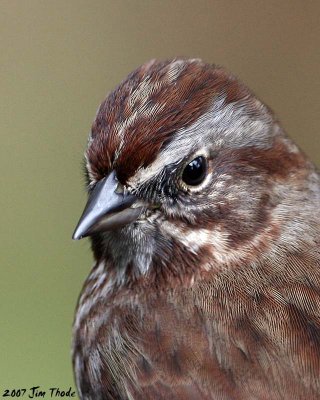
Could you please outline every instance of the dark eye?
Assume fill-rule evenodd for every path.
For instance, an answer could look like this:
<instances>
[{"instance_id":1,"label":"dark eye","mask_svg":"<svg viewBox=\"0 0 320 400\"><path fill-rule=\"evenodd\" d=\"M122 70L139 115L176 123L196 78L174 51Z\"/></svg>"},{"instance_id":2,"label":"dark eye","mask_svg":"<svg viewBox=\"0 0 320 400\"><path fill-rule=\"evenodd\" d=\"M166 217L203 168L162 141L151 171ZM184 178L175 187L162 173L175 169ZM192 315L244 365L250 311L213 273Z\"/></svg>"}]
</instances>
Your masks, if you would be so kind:
<instances>
[{"instance_id":1,"label":"dark eye","mask_svg":"<svg viewBox=\"0 0 320 400\"><path fill-rule=\"evenodd\" d=\"M198 185L203 182L204 179L206 175L207 169L206 159L202 156L199 156L190 162L185 168L183 172L182 177L183 182L187 184L187 185L194 186Z\"/></svg>"}]
</instances>

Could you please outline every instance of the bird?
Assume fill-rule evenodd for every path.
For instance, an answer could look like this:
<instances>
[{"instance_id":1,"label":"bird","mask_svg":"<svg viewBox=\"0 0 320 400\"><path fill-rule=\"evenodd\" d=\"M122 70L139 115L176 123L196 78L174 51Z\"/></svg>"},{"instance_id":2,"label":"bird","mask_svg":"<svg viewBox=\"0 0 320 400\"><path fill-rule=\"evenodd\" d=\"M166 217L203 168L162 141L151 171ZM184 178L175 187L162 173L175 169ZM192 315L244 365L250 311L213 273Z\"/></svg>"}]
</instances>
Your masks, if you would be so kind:
<instances>
[{"instance_id":1,"label":"bird","mask_svg":"<svg viewBox=\"0 0 320 400\"><path fill-rule=\"evenodd\" d=\"M80 294L73 324L72 358L75 380L80 400L265 400L320 399L320 174L316 166L286 133L271 109L237 78L222 67L206 63L199 59L176 58L165 61L150 60L128 75L101 103L92 126L84 158L84 164L88 201L73 235L73 239L90 238L94 264Z\"/></svg>"}]
</instances>

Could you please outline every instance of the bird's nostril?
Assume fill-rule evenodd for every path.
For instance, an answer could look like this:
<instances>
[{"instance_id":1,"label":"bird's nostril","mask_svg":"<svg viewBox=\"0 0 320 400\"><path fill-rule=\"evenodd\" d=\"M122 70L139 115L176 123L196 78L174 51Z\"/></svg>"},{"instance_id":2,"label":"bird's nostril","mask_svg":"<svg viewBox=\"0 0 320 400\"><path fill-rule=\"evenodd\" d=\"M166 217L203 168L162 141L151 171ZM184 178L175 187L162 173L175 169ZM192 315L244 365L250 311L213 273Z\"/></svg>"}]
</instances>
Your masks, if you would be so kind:
<instances>
[{"instance_id":1,"label":"bird's nostril","mask_svg":"<svg viewBox=\"0 0 320 400\"><path fill-rule=\"evenodd\" d=\"M115 190L115 193L121 194L125 192L125 188L119 181L118 184Z\"/></svg>"}]
</instances>

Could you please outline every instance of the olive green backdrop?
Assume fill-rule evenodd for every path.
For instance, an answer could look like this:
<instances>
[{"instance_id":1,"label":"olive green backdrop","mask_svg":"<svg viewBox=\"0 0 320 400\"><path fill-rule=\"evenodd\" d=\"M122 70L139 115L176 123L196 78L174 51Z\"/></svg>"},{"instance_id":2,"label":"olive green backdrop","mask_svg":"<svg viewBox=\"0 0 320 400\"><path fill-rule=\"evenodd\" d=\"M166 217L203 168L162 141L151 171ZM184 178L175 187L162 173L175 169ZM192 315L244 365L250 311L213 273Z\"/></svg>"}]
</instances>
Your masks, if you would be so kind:
<instances>
[{"instance_id":1,"label":"olive green backdrop","mask_svg":"<svg viewBox=\"0 0 320 400\"><path fill-rule=\"evenodd\" d=\"M74 387L70 358L70 341L74 307L82 284L91 267L92 262L88 241L72 242L71 235L85 202L84 183L81 173L81 162L87 134L99 103L110 90L133 69L150 58L169 58L178 55L196 57L225 66L236 74L275 110L286 129L315 162L320 163L320 82L319 77L320 1L227 0L221 1L158 0L105 1L47 0L0 0L0 164L1 277L0 284L0 389L26 387L39 385L45 390L53 385L61 388Z\"/></svg>"}]
</instances>

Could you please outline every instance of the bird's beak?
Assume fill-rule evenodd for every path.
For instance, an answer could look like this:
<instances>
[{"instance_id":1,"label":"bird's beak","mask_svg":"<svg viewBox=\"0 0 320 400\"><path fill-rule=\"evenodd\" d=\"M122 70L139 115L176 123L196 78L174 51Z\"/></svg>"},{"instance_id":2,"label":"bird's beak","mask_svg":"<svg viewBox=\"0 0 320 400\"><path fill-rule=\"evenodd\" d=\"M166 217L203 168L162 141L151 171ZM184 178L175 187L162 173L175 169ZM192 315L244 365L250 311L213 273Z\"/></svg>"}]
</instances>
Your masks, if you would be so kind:
<instances>
[{"instance_id":1,"label":"bird's beak","mask_svg":"<svg viewBox=\"0 0 320 400\"><path fill-rule=\"evenodd\" d=\"M115 172L113 170L109 175L98 182L90 195L86 206L74 232L72 239L78 240L84 237L89 236L94 233L103 231L116 229L135 221L141 213L141 207L132 208L137 199L134 195L126 193L118 189L122 187L117 180Z\"/></svg>"}]
</instances>

